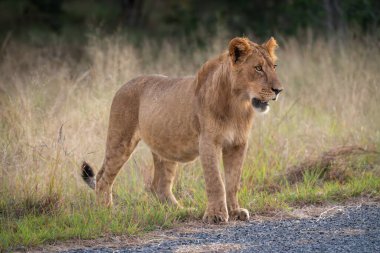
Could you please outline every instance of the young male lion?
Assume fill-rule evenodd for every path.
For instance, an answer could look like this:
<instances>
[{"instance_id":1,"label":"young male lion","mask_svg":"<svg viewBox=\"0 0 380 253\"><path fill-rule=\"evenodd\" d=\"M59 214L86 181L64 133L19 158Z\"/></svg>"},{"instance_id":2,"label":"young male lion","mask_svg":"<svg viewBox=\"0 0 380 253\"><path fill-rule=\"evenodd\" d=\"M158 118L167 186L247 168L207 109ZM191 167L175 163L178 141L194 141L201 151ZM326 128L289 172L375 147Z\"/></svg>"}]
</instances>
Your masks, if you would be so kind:
<instances>
[{"instance_id":1,"label":"young male lion","mask_svg":"<svg viewBox=\"0 0 380 253\"><path fill-rule=\"evenodd\" d=\"M115 96L111 107L105 157L104 162L95 179L92 168L84 161L82 168L82 177L96 192L97 200L107 206L112 205L112 185L120 169L130 156L140 140L144 141L152 151L154 163L154 174L152 189L161 201L176 205L179 205L172 192L172 187L177 163L193 161L199 155L204 172L208 203L203 219L210 223L226 222L230 219L249 220L249 212L239 206L237 195L243 162L247 147L247 142L255 111L266 112L269 108L268 101L276 99L282 88L275 71L276 51L277 44L274 38L269 39L265 44L259 45L246 38L234 38L229 42L228 51L206 62L194 77L174 78L157 75L137 77L121 87ZM219 159L222 154L225 174L224 183L219 168Z\"/></svg>"}]
</instances>

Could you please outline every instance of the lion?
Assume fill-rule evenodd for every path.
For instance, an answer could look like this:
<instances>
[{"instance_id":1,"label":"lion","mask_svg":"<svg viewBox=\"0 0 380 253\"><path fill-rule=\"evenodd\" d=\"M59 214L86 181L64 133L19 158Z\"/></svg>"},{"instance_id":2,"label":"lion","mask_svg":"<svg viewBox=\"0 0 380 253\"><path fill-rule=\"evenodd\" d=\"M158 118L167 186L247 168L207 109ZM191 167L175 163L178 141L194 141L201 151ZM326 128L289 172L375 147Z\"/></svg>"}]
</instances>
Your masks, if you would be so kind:
<instances>
[{"instance_id":1,"label":"lion","mask_svg":"<svg viewBox=\"0 0 380 253\"><path fill-rule=\"evenodd\" d=\"M160 201L181 207L172 192L172 187L176 172L177 163L191 162L199 156L203 168L208 204L202 220L208 223L225 223L230 219L249 220L249 211L239 206L237 195L239 188L243 162L246 154L248 139L255 113L266 113L269 109L269 100L276 100L283 88L277 76L275 69L277 42L273 37L260 46L247 38L237 37L229 42L227 51L203 64L195 76L175 78L159 75L141 76L131 80L121 87L114 96L110 111L109 124L104 162L96 177L93 170L85 161L82 166L82 177L91 188L95 189L98 203L108 206L112 206L112 187L116 176L123 165L129 158L139 141L143 140L152 151L154 166L154 175L151 188ZM221 157L224 165L225 180L222 179L219 164Z\"/></svg>"}]
</instances>

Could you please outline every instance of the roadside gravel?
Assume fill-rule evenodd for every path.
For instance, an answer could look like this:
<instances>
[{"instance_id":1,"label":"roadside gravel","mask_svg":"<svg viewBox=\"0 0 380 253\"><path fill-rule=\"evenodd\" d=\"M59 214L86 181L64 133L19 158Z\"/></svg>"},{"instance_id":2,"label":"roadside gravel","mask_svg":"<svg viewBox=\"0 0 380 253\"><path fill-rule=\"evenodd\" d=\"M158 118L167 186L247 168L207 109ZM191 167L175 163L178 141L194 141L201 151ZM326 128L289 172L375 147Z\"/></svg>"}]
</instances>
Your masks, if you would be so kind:
<instances>
[{"instance_id":1,"label":"roadside gravel","mask_svg":"<svg viewBox=\"0 0 380 253\"><path fill-rule=\"evenodd\" d=\"M252 221L245 223L238 223L232 226L212 226L216 229L208 229L192 231L170 231L164 232L167 239L155 241L123 248L98 248L69 250L64 252L71 253L124 252L236 252L380 252L380 205L360 205L360 206L341 208L330 214L325 212L314 218L280 220L276 221Z\"/></svg>"}]
</instances>

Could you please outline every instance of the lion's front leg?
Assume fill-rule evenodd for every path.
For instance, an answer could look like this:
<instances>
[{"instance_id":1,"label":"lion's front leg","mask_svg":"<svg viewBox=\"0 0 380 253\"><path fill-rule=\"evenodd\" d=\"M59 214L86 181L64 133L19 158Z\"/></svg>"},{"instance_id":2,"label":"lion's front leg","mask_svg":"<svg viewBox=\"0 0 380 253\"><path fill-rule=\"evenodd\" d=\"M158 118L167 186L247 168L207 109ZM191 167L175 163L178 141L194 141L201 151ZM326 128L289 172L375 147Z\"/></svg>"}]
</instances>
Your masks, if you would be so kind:
<instances>
[{"instance_id":1,"label":"lion's front leg","mask_svg":"<svg viewBox=\"0 0 380 253\"><path fill-rule=\"evenodd\" d=\"M228 221L228 214L226 202L226 197L225 190L222 178L218 167L219 163L219 159L221 152L221 148L216 145L213 140L204 137L200 139L199 149L201 162L203 167L208 201L207 208L204 215L203 220L209 223L219 223Z\"/></svg>"},{"instance_id":2,"label":"lion's front leg","mask_svg":"<svg viewBox=\"0 0 380 253\"><path fill-rule=\"evenodd\" d=\"M227 196L227 203L229 214L232 219L245 220L249 220L249 214L248 210L240 207L238 201L237 194L240 187L240 183L242 168L247 146L246 143L242 145L234 146L223 149L223 161L225 173L226 188Z\"/></svg>"}]
</instances>

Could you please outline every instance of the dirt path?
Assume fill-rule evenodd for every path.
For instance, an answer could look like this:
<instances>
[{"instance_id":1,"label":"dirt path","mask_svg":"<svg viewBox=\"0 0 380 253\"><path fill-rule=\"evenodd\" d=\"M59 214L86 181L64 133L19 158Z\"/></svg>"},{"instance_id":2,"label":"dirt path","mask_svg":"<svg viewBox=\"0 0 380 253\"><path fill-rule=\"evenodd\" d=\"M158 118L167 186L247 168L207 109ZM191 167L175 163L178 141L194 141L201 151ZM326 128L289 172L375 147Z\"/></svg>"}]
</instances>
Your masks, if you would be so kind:
<instances>
[{"instance_id":1,"label":"dirt path","mask_svg":"<svg viewBox=\"0 0 380 253\"><path fill-rule=\"evenodd\" d=\"M247 223L239 222L223 226L205 226L194 224L175 229L153 233L139 242L131 240L123 244L121 236L118 239L120 244L108 243L92 244L92 248L86 247L63 251L72 253L77 252L84 253L107 252L380 252L380 204L363 204L346 207L340 206L331 207L318 210L314 208L299 210L291 214L297 218L270 220L253 220Z\"/></svg>"}]
</instances>

